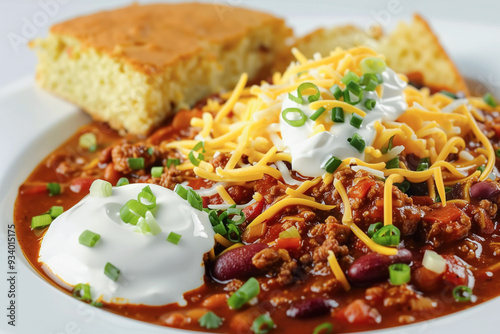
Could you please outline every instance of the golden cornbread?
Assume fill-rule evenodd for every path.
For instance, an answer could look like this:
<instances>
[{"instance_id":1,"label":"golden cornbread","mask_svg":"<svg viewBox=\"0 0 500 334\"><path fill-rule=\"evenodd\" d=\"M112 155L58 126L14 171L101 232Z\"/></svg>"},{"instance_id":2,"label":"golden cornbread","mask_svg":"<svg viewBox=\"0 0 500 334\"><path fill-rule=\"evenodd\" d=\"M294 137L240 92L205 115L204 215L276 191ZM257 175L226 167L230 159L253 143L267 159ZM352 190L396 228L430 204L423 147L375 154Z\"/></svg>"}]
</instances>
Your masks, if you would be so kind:
<instances>
[{"instance_id":1,"label":"golden cornbread","mask_svg":"<svg viewBox=\"0 0 500 334\"><path fill-rule=\"evenodd\" d=\"M70 20L53 26L48 37L34 42L39 60L36 77L40 86L82 107L95 119L108 122L113 128L139 134L146 134L172 113L182 108L186 108L207 95L233 87L242 73L247 72L250 80L256 79L269 70L279 50L283 48L286 38L291 35L291 30L285 26L284 21L268 14L246 9L212 4L184 3L180 4L163 4L135 5L115 10L102 12Z\"/></svg>"}]
</instances>

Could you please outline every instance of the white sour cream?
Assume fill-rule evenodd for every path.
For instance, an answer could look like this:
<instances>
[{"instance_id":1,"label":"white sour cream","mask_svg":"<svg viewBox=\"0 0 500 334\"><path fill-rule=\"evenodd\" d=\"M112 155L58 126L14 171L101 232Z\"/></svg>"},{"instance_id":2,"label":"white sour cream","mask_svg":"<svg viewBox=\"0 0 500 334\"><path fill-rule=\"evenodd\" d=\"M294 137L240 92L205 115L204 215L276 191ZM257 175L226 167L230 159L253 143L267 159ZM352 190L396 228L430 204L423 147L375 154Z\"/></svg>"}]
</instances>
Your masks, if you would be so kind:
<instances>
[{"instance_id":1,"label":"white sour cream","mask_svg":"<svg viewBox=\"0 0 500 334\"><path fill-rule=\"evenodd\" d=\"M352 157L364 160L364 152L360 153L346 140L357 133L365 140L367 146L372 144L376 133L374 126L375 121L395 121L408 107L403 93L407 84L391 69L387 68L382 74L383 80L383 96L379 98L376 92L364 92L363 100L355 106L367 113L359 130L350 124L351 114L345 111L345 123L335 123L329 131L321 132L312 136L313 131L316 121L312 121L309 117L316 111L309 108L309 104L298 104L286 96L282 104L282 111L287 108L300 108L308 118L305 124L299 127L290 126L280 115L281 134L285 147L285 151L290 153L292 157L292 169L305 176L314 177L322 175L326 172L322 167L332 155L342 159ZM364 105L365 99L374 99L376 103L374 110L368 110ZM325 117L331 119L331 110L325 112L319 117Z\"/></svg>"},{"instance_id":2,"label":"white sour cream","mask_svg":"<svg viewBox=\"0 0 500 334\"><path fill-rule=\"evenodd\" d=\"M118 214L120 209L129 199L137 199L137 195L147 184L131 184L113 188L112 196L104 198L88 196L53 221L43 239L39 259L46 273L68 289L79 283L86 283L90 285L93 300L100 297L107 302L154 305L161 305L178 302L181 306L186 304L182 294L203 285L204 272L203 255L214 247L214 233L206 213L193 208L173 191L157 185L149 185L157 200L154 216L163 231L155 236L138 233L135 226L123 222ZM101 239L91 248L80 244L78 240L81 233L86 230L100 234ZM116 283L104 274L104 267L108 261L121 271ZM177 245L165 240L170 232L176 232L182 236Z\"/></svg>"}]
</instances>

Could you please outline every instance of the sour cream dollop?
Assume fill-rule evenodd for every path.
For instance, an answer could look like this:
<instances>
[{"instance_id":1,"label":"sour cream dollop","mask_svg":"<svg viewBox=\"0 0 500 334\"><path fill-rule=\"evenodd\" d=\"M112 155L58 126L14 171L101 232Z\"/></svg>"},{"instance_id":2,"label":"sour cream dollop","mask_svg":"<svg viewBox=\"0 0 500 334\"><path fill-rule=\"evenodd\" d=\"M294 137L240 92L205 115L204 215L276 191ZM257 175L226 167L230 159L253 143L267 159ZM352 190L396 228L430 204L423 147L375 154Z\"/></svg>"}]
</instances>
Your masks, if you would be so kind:
<instances>
[{"instance_id":1,"label":"sour cream dollop","mask_svg":"<svg viewBox=\"0 0 500 334\"><path fill-rule=\"evenodd\" d=\"M203 255L214 247L214 233L206 213L195 209L173 191L157 185L149 185L157 200L154 215L163 232L156 235L138 233L134 225L124 223L119 216L120 209L129 199L135 199L146 184L131 184L113 188L112 196L103 198L88 196L53 221L43 239L39 256L46 273L68 289L79 283L86 283L90 285L93 300L100 297L106 302L154 305L163 305L176 302L182 305L186 304L182 294L203 285L204 271ZM79 237L84 230L89 230L100 235L100 239L92 248L79 244ZM122 272L116 282L112 280L104 274L104 267L108 261ZM181 239L177 245L165 240L171 231L181 235Z\"/></svg>"},{"instance_id":2,"label":"sour cream dollop","mask_svg":"<svg viewBox=\"0 0 500 334\"><path fill-rule=\"evenodd\" d=\"M352 157L364 160L365 152L359 153L347 140L357 132L365 141L367 146L372 145L376 132L373 124L377 121L394 121L408 108L403 92L407 85L392 69L388 68L381 73L383 80L383 92L380 98L375 91L364 92L363 100L355 106L367 113L359 129L350 124L351 114L345 111L345 123L334 123L329 131L325 131L312 135L316 122L309 118L316 110L310 109L309 104L299 104L292 100L287 95L282 104L282 111L288 108L300 108L307 117L305 124L299 127L295 127L287 123L283 118L281 113L280 120L281 134L286 151L292 155L292 169L305 176L314 177L322 175L326 171L321 167L333 156L341 159ZM368 99L376 100L376 104L373 110L368 110L363 103ZM331 117L331 110L319 117Z\"/></svg>"}]
</instances>

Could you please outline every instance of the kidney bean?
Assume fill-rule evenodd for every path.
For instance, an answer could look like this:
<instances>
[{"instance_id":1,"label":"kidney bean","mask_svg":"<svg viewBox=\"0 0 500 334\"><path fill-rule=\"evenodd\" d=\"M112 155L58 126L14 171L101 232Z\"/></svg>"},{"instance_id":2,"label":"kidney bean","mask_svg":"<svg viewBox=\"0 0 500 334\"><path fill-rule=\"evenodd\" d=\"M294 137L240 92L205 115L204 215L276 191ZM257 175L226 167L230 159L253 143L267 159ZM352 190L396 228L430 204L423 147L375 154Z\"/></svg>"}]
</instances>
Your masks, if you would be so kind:
<instances>
[{"instance_id":1,"label":"kidney bean","mask_svg":"<svg viewBox=\"0 0 500 334\"><path fill-rule=\"evenodd\" d=\"M404 263L409 264L413 258L411 252L406 249L399 249L397 255L388 256L373 252L362 256L355 261L348 270L347 276L352 283L359 285L365 285L385 279L389 277L388 267L392 264L397 263Z\"/></svg>"},{"instance_id":2,"label":"kidney bean","mask_svg":"<svg viewBox=\"0 0 500 334\"><path fill-rule=\"evenodd\" d=\"M497 182L485 181L480 181L482 182L478 182L471 186L470 190L470 194L472 198L479 199L487 199L497 195L500 194L500 186Z\"/></svg>"},{"instance_id":3,"label":"kidney bean","mask_svg":"<svg viewBox=\"0 0 500 334\"><path fill-rule=\"evenodd\" d=\"M288 317L295 318L307 318L324 315L330 313L331 308L338 306L336 302L332 300L327 300L320 297L301 300L296 302L288 309L286 313Z\"/></svg>"},{"instance_id":4,"label":"kidney bean","mask_svg":"<svg viewBox=\"0 0 500 334\"><path fill-rule=\"evenodd\" d=\"M266 244L251 244L231 250L219 256L217 260L216 260L212 269L212 275L216 280L225 281L236 278L244 278L252 276L261 272L253 265L252 260L253 256L262 250L268 247Z\"/></svg>"}]
</instances>

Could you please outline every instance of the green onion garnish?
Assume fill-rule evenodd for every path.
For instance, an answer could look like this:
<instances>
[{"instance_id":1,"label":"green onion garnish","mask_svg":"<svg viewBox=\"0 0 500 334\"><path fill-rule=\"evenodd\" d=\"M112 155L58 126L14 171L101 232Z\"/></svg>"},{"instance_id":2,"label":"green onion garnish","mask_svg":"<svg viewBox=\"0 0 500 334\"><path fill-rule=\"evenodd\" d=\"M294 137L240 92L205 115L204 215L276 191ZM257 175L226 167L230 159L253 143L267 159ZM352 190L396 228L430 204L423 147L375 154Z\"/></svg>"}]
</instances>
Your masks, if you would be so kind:
<instances>
[{"instance_id":1,"label":"green onion garnish","mask_svg":"<svg viewBox=\"0 0 500 334\"><path fill-rule=\"evenodd\" d=\"M400 241L400 230L396 226L392 225L387 225L382 227L374 233L371 239L375 242L380 245L387 246L395 246L399 245Z\"/></svg>"},{"instance_id":2,"label":"green onion garnish","mask_svg":"<svg viewBox=\"0 0 500 334\"><path fill-rule=\"evenodd\" d=\"M48 214L44 214L32 217L31 224L31 229L47 227L45 226L51 225L52 219L51 215L47 213Z\"/></svg>"},{"instance_id":3,"label":"green onion garnish","mask_svg":"<svg viewBox=\"0 0 500 334\"><path fill-rule=\"evenodd\" d=\"M465 302L470 301L473 294L472 295L472 291L469 287L462 285L458 285L460 286L455 287L452 292L453 296L457 302Z\"/></svg>"},{"instance_id":4,"label":"green onion garnish","mask_svg":"<svg viewBox=\"0 0 500 334\"><path fill-rule=\"evenodd\" d=\"M343 95L343 91L342 90L339 86L338 84L334 84L330 89L330 91L333 95L335 99L340 100L340 99Z\"/></svg>"},{"instance_id":5,"label":"green onion garnish","mask_svg":"<svg viewBox=\"0 0 500 334\"><path fill-rule=\"evenodd\" d=\"M201 327L203 327L209 329L215 329L219 328L222 324L222 318L219 317L214 313L210 311L206 313L205 313L198 321Z\"/></svg>"},{"instance_id":6,"label":"green onion garnish","mask_svg":"<svg viewBox=\"0 0 500 334\"><path fill-rule=\"evenodd\" d=\"M401 285L410 281L411 277L411 270L409 265L402 263L397 263L389 266L389 275L390 283L393 285Z\"/></svg>"},{"instance_id":7,"label":"green onion garnish","mask_svg":"<svg viewBox=\"0 0 500 334\"><path fill-rule=\"evenodd\" d=\"M171 168L169 167L173 164L174 166L178 166L180 163L180 159L176 158L169 158L167 161L167 168Z\"/></svg>"},{"instance_id":8,"label":"green onion garnish","mask_svg":"<svg viewBox=\"0 0 500 334\"><path fill-rule=\"evenodd\" d=\"M103 303L98 301L93 301L89 304L92 306L100 308L103 307Z\"/></svg>"},{"instance_id":9,"label":"green onion garnish","mask_svg":"<svg viewBox=\"0 0 500 334\"><path fill-rule=\"evenodd\" d=\"M219 222L218 224L214 225L213 224L213 229L215 233L217 233L223 235L223 236L227 234L228 232L223 222Z\"/></svg>"},{"instance_id":10,"label":"green onion garnish","mask_svg":"<svg viewBox=\"0 0 500 334\"><path fill-rule=\"evenodd\" d=\"M368 229L367 234L370 238L381 228L385 225L382 224L384 223L378 222L374 224L371 224Z\"/></svg>"},{"instance_id":11,"label":"green onion garnish","mask_svg":"<svg viewBox=\"0 0 500 334\"><path fill-rule=\"evenodd\" d=\"M352 146L361 153L364 151L366 145L364 140L358 133L354 133L352 137L347 139L351 146Z\"/></svg>"},{"instance_id":12,"label":"green onion garnish","mask_svg":"<svg viewBox=\"0 0 500 334\"><path fill-rule=\"evenodd\" d=\"M373 110L376 104L376 101L373 99L367 99L364 104L367 109L369 110Z\"/></svg>"},{"instance_id":13,"label":"green onion garnish","mask_svg":"<svg viewBox=\"0 0 500 334\"><path fill-rule=\"evenodd\" d=\"M487 93L483 96L483 100L490 106L494 108L495 107L498 105L495 99L491 93Z\"/></svg>"},{"instance_id":14,"label":"green onion garnish","mask_svg":"<svg viewBox=\"0 0 500 334\"><path fill-rule=\"evenodd\" d=\"M73 296L78 299L84 301L90 302L92 299L90 290L90 286L87 284L80 283L75 286L73 290Z\"/></svg>"},{"instance_id":15,"label":"green onion garnish","mask_svg":"<svg viewBox=\"0 0 500 334\"><path fill-rule=\"evenodd\" d=\"M430 158L426 157L428 158L422 158L420 161L419 165L418 165L416 170L419 171L423 171L428 169L429 168Z\"/></svg>"},{"instance_id":16,"label":"green onion garnish","mask_svg":"<svg viewBox=\"0 0 500 334\"><path fill-rule=\"evenodd\" d=\"M363 90L368 91L374 91L377 87L379 84L380 83L374 80L370 80L366 85L362 86Z\"/></svg>"},{"instance_id":17,"label":"green onion garnish","mask_svg":"<svg viewBox=\"0 0 500 334\"><path fill-rule=\"evenodd\" d=\"M197 143L190 152L188 156L189 159L192 164L196 166L199 166L200 162L204 160L205 157L204 156L202 153L205 153L204 143L205 142L201 141ZM197 152L197 156L195 158L194 152ZM201 154L199 151L201 150Z\"/></svg>"},{"instance_id":18,"label":"green onion garnish","mask_svg":"<svg viewBox=\"0 0 500 334\"><path fill-rule=\"evenodd\" d=\"M162 166L156 166L151 168L151 176L154 178L160 178L163 173L164 167Z\"/></svg>"},{"instance_id":19,"label":"green onion garnish","mask_svg":"<svg viewBox=\"0 0 500 334\"><path fill-rule=\"evenodd\" d=\"M342 162L342 160L334 156L332 156L325 164L322 168L325 169L326 172L333 174L341 164Z\"/></svg>"},{"instance_id":20,"label":"green onion garnish","mask_svg":"<svg viewBox=\"0 0 500 334\"><path fill-rule=\"evenodd\" d=\"M227 235L228 239L234 243L242 242L241 241L241 233L238 227L234 224L228 224L227 227L227 231L228 229Z\"/></svg>"},{"instance_id":21,"label":"green onion garnish","mask_svg":"<svg viewBox=\"0 0 500 334\"><path fill-rule=\"evenodd\" d=\"M140 158L128 158L127 162L130 169L133 170L137 170L144 169L145 165L144 158L142 157L138 157Z\"/></svg>"},{"instance_id":22,"label":"green onion garnish","mask_svg":"<svg viewBox=\"0 0 500 334\"><path fill-rule=\"evenodd\" d=\"M380 58L376 57L367 57L360 62L360 67L362 72L365 73L370 73L379 74L383 72L387 67L387 66L384 60Z\"/></svg>"},{"instance_id":23,"label":"green onion garnish","mask_svg":"<svg viewBox=\"0 0 500 334\"><path fill-rule=\"evenodd\" d=\"M137 200L142 204L146 206L149 210L153 209L156 205L156 196L154 196L149 186L145 186L138 195Z\"/></svg>"},{"instance_id":24,"label":"green onion garnish","mask_svg":"<svg viewBox=\"0 0 500 334\"><path fill-rule=\"evenodd\" d=\"M321 116L326 109L323 107L320 108L310 116L310 119L314 121L320 116Z\"/></svg>"},{"instance_id":25,"label":"green onion garnish","mask_svg":"<svg viewBox=\"0 0 500 334\"><path fill-rule=\"evenodd\" d=\"M120 217L124 222L129 224L136 225L140 217L145 217L146 212L148 211L148 207L140 202L134 199L127 202L120 210Z\"/></svg>"},{"instance_id":26,"label":"green onion garnish","mask_svg":"<svg viewBox=\"0 0 500 334\"><path fill-rule=\"evenodd\" d=\"M406 180L400 183L394 183L394 185L398 187L403 193L405 193L409 190L410 186L410 182L409 182Z\"/></svg>"},{"instance_id":27,"label":"green onion garnish","mask_svg":"<svg viewBox=\"0 0 500 334\"><path fill-rule=\"evenodd\" d=\"M121 177L117 182L116 186L120 186L127 185L129 184L129 180L125 177Z\"/></svg>"},{"instance_id":28,"label":"green onion garnish","mask_svg":"<svg viewBox=\"0 0 500 334\"><path fill-rule=\"evenodd\" d=\"M149 147L147 151L150 156L152 156L154 153L154 147Z\"/></svg>"},{"instance_id":29,"label":"green onion garnish","mask_svg":"<svg viewBox=\"0 0 500 334\"><path fill-rule=\"evenodd\" d=\"M170 232L166 240L169 242L170 242L177 245L179 242L181 238L181 235L174 232Z\"/></svg>"},{"instance_id":30,"label":"green onion garnish","mask_svg":"<svg viewBox=\"0 0 500 334\"><path fill-rule=\"evenodd\" d=\"M229 307L233 309L238 309L242 307L246 303L255 297L260 293L260 287L259 283L256 279L252 277L244 284L234 293L230 296L227 302Z\"/></svg>"},{"instance_id":31,"label":"green onion garnish","mask_svg":"<svg viewBox=\"0 0 500 334\"><path fill-rule=\"evenodd\" d=\"M363 95L364 94L360 91L359 95L357 95L353 94L350 90L346 88L343 93L344 95L344 102L354 105L358 104L362 99ZM353 82L356 86L357 84ZM355 99L351 98L354 97L355 97Z\"/></svg>"},{"instance_id":32,"label":"green onion garnish","mask_svg":"<svg viewBox=\"0 0 500 334\"><path fill-rule=\"evenodd\" d=\"M350 124L354 127L358 129L359 129L363 121L363 117L362 117L357 114L353 113L350 122Z\"/></svg>"},{"instance_id":33,"label":"green onion garnish","mask_svg":"<svg viewBox=\"0 0 500 334\"><path fill-rule=\"evenodd\" d=\"M176 186L174 188L174 192L176 192L179 196L185 200L187 200L187 198L188 190L185 188L180 184L176 184Z\"/></svg>"},{"instance_id":34,"label":"green onion garnish","mask_svg":"<svg viewBox=\"0 0 500 334\"><path fill-rule=\"evenodd\" d=\"M100 235L89 230L84 230L80 235L78 240L80 244L84 245L88 247L94 247L95 244L99 241L100 237Z\"/></svg>"},{"instance_id":35,"label":"green onion garnish","mask_svg":"<svg viewBox=\"0 0 500 334\"><path fill-rule=\"evenodd\" d=\"M112 280L115 281L117 281L120 275L120 270L114 266L114 265L108 262L107 262L104 269L104 274Z\"/></svg>"},{"instance_id":36,"label":"green onion garnish","mask_svg":"<svg viewBox=\"0 0 500 334\"><path fill-rule=\"evenodd\" d=\"M495 153L496 157L499 157L500 159L500 148L496 150L495 149Z\"/></svg>"},{"instance_id":37,"label":"green onion garnish","mask_svg":"<svg viewBox=\"0 0 500 334\"><path fill-rule=\"evenodd\" d=\"M315 327L313 331L313 334L331 334L333 331L333 326L331 323L325 322Z\"/></svg>"},{"instance_id":38,"label":"green onion garnish","mask_svg":"<svg viewBox=\"0 0 500 334\"><path fill-rule=\"evenodd\" d=\"M162 231L161 228L151 212L152 211L147 211L145 215L145 217L140 217L137 223L137 227L139 228L140 232L144 234L149 233L153 235L157 235L158 234Z\"/></svg>"},{"instance_id":39,"label":"green onion garnish","mask_svg":"<svg viewBox=\"0 0 500 334\"><path fill-rule=\"evenodd\" d=\"M93 197L110 197L112 194L112 186L110 182L104 180L98 179L96 179L91 185L89 191L90 196Z\"/></svg>"},{"instance_id":40,"label":"green onion garnish","mask_svg":"<svg viewBox=\"0 0 500 334\"><path fill-rule=\"evenodd\" d=\"M477 170L481 172L481 175L485 170L486 166L482 165L480 166L479 167L478 165Z\"/></svg>"},{"instance_id":41,"label":"green onion garnish","mask_svg":"<svg viewBox=\"0 0 500 334\"><path fill-rule=\"evenodd\" d=\"M399 168L399 156L396 157L386 162L386 164L385 168L388 169L392 169Z\"/></svg>"},{"instance_id":42,"label":"green onion garnish","mask_svg":"<svg viewBox=\"0 0 500 334\"><path fill-rule=\"evenodd\" d=\"M282 114L282 118L290 125L294 127L299 127L304 125L307 120L307 117L301 109L297 108L287 108L283 110ZM297 115L301 117L297 119L288 119L287 115L291 113L294 114L299 114Z\"/></svg>"},{"instance_id":43,"label":"green onion garnish","mask_svg":"<svg viewBox=\"0 0 500 334\"><path fill-rule=\"evenodd\" d=\"M441 90L440 93L453 99L457 99L458 97L453 93L445 90Z\"/></svg>"},{"instance_id":44,"label":"green onion garnish","mask_svg":"<svg viewBox=\"0 0 500 334\"><path fill-rule=\"evenodd\" d=\"M194 189L189 189L187 195L187 200L188 202L192 207L201 211L203 207L203 200L200 195L193 190Z\"/></svg>"},{"instance_id":45,"label":"green onion garnish","mask_svg":"<svg viewBox=\"0 0 500 334\"><path fill-rule=\"evenodd\" d=\"M55 196L60 194L61 192L61 188L59 183L47 183L47 189L48 191L50 196Z\"/></svg>"},{"instance_id":46,"label":"green onion garnish","mask_svg":"<svg viewBox=\"0 0 500 334\"><path fill-rule=\"evenodd\" d=\"M54 218L58 217L59 215L63 213L64 210L62 206L52 206L49 210L48 212L51 217Z\"/></svg>"},{"instance_id":47,"label":"green onion garnish","mask_svg":"<svg viewBox=\"0 0 500 334\"><path fill-rule=\"evenodd\" d=\"M351 71L349 71L341 80L341 82L345 84L346 86L351 82L358 83L360 80L359 76L355 73Z\"/></svg>"},{"instance_id":48,"label":"green onion garnish","mask_svg":"<svg viewBox=\"0 0 500 334\"><path fill-rule=\"evenodd\" d=\"M320 96L320 92L318 88L315 84L308 82L303 82L297 89L297 99L291 99L300 104L304 104L303 98L303 94L306 90L311 89L315 90L316 91L314 95L310 95L308 98L309 103L319 100ZM288 95L290 96L296 97L290 94Z\"/></svg>"},{"instance_id":49,"label":"green onion garnish","mask_svg":"<svg viewBox=\"0 0 500 334\"><path fill-rule=\"evenodd\" d=\"M274 328L274 323L271 317L267 314L263 314L256 318L252 324L251 329L255 334L265 334L269 332L270 330Z\"/></svg>"},{"instance_id":50,"label":"green onion garnish","mask_svg":"<svg viewBox=\"0 0 500 334\"><path fill-rule=\"evenodd\" d=\"M82 134L79 138L79 146L82 148L89 150L90 152L94 152L96 150L97 146L97 139L95 134L91 132L90 132Z\"/></svg>"},{"instance_id":51,"label":"green onion garnish","mask_svg":"<svg viewBox=\"0 0 500 334\"><path fill-rule=\"evenodd\" d=\"M336 123L344 123L344 112L343 108L339 107L334 107L332 110L332 121Z\"/></svg>"},{"instance_id":52,"label":"green onion garnish","mask_svg":"<svg viewBox=\"0 0 500 334\"><path fill-rule=\"evenodd\" d=\"M297 97L290 93L288 93L288 98L296 103L301 104L303 103L303 99L301 97Z\"/></svg>"},{"instance_id":53,"label":"green onion garnish","mask_svg":"<svg viewBox=\"0 0 500 334\"><path fill-rule=\"evenodd\" d=\"M391 136L388 142L387 146L386 146L382 148L381 149L381 153L385 154L389 151L392 150L393 146L393 142L394 136L395 135Z\"/></svg>"}]
</instances>

